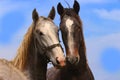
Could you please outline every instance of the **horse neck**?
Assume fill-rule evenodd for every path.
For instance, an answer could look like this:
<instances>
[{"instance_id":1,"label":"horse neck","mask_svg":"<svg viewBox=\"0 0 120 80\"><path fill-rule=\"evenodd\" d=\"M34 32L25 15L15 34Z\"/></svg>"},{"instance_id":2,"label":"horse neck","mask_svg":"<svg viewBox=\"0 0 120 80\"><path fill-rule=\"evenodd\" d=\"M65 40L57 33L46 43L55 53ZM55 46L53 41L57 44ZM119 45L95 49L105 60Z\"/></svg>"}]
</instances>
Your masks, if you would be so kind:
<instances>
[{"instance_id":1,"label":"horse neck","mask_svg":"<svg viewBox=\"0 0 120 80\"><path fill-rule=\"evenodd\" d=\"M19 69L28 74L31 79L32 80L46 80L46 74L47 66L47 62L45 58L41 55L37 55L39 54L36 52L35 53L34 41L33 37L34 37L32 33L32 26L31 26L28 31L24 37L24 39L19 49L18 50L17 56L15 58L12 62L14 66L15 66Z\"/></svg>"},{"instance_id":2,"label":"horse neck","mask_svg":"<svg viewBox=\"0 0 120 80\"><path fill-rule=\"evenodd\" d=\"M27 60L27 64L25 66L25 72L26 70L29 74L32 80L46 80L46 76L47 66L47 62L44 56L40 55L35 55L37 56L34 55L35 53L33 55L29 55L28 59ZM38 53L37 52L37 54L38 54Z\"/></svg>"},{"instance_id":3,"label":"horse neck","mask_svg":"<svg viewBox=\"0 0 120 80\"><path fill-rule=\"evenodd\" d=\"M87 70L88 72L87 67L87 63L86 56L86 52L85 43L83 42L78 44L80 44L79 50L80 60L78 64L76 65L71 64L73 65L71 65L67 64L69 65L65 65L67 66L62 69L60 69L60 76L61 80L73 80L72 77L83 75ZM78 80L80 79L75 79ZM81 48L81 46L82 46L82 47Z\"/></svg>"},{"instance_id":4,"label":"horse neck","mask_svg":"<svg viewBox=\"0 0 120 80\"><path fill-rule=\"evenodd\" d=\"M41 54L36 51L35 52L35 47L34 49L32 44L29 46L30 50L29 48L29 52L30 56L29 54L28 57L26 61L27 61L25 65L24 70L28 72L32 80L46 80L46 76L47 66L47 60L45 56L41 55L39 55Z\"/></svg>"},{"instance_id":5,"label":"horse neck","mask_svg":"<svg viewBox=\"0 0 120 80\"><path fill-rule=\"evenodd\" d=\"M88 67L87 66L87 62L86 53L86 48L84 40L84 36L83 39L81 42L82 43L78 43L80 44L79 49L80 60L78 66L83 69L84 68Z\"/></svg>"}]
</instances>

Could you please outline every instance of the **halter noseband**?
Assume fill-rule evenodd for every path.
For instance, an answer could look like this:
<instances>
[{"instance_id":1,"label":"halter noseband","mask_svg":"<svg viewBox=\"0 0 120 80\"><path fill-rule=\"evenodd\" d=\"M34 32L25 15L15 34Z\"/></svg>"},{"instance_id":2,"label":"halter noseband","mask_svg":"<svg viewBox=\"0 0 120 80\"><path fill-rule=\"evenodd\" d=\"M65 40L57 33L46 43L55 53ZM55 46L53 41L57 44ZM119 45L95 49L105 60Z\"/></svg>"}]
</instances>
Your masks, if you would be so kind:
<instances>
[{"instance_id":1,"label":"halter noseband","mask_svg":"<svg viewBox=\"0 0 120 80\"><path fill-rule=\"evenodd\" d=\"M38 36L39 36L38 33L37 34L34 30L33 32L35 35L36 40L38 41L38 45L40 45L37 47L41 48L42 52L42 54L46 54L47 52L48 51L49 51L55 48L56 47L61 47L60 43L54 44L47 47L43 46L45 47L39 47L42 43L41 42Z\"/></svg>"}]
</instances>

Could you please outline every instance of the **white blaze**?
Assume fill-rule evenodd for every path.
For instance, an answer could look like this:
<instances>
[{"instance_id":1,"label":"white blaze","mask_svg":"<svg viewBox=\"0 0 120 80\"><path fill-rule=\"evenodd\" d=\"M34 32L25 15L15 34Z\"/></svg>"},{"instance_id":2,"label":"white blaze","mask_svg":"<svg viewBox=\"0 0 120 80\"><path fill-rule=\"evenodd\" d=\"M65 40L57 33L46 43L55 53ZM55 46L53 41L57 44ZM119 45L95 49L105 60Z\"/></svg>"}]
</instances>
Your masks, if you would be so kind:
<instances>
[{"instance_id":1,"label":"white blaze","mask_svg":"<svg viewBox=\"0 0 120 80\"><path fill-rule=\"evenodd\" d=\"M42 17L41 18L40 16L39 21L37 24L36 29L43 33L43 35L41 35L41 42L47 47L52 45L57 44L59 43L58 36L58 32L57 34L58 28L55 24L54 26L54 22L53 24L50 20L47 20ZM59 58L59 62L60 61L64 60L63 61L65 60L64 54L61 48L61 47L58 46L56 47L50 50L53 50L49 52L51 53L47 54L48 57L49 55L50 60L55 64L57 64L56 59L57 58Z\"/></svg>"},{"instance_id":2,"label":"white blaze","mask_svg":"<svg viewBox=\"0 0 120 80\"><path fill-rule=\"evenodd\" d=\"M72 36L71 35L72 29L73 19L72 21L69 17L66 21L66 26L68 29L68 46L71 54L72 52L73 54L73 47L74 41Z\"/></svg>"},{"instance_id":3,"label":"white blaze","mask_svg":"<svg viewBox=\"0 0 120 80\"><path fill-rule=\"evenodd\" d=\"M58 44L59 42L57 35L54 35L58 33L55 33L56 26L55 26L49 22L46 22L44 26L45 27L41 27L42 32L46 35L47 35L46 38L47 42L49 45L50 46L54 44ZM64 55L62 50L61 47L56 47L52 49L54 53L57 53L55 54L54 55L54 56L62 58L64 58ZM51 60L54 61L54 57L51 57ZM44 44L46 44L45 42ZM53 55L52 54L52 56L53 56Z\"/></svg>"}]
</instances>

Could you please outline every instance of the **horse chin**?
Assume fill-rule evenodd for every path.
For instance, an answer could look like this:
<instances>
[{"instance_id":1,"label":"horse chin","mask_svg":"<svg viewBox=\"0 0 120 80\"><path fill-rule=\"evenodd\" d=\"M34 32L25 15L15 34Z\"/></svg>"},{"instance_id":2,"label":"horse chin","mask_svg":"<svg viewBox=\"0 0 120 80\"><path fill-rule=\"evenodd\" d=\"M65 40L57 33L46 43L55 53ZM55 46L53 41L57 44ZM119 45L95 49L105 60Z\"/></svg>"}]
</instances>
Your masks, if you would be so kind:
<instances>
[{"instance_id":1,"label":"horse chin","mask_svg":"<svg viewBox=\"0 0 120 80\"><path fill-rule=\"evenodd\" d=\"M61 68L65 66L66 64L66 60L64 56L59 56L59 54L57 58L57 56L54 56L50 57L50 62L52 62L53 66L57 68Z\"/></svg>"},{"instance_id":2,"label":"horse chin","mask_svg":"<svg viewBox=\"0 0 120 80\"><path fill-rule=\"evenodd\" d=\"M53 63L52 61L53 66L58 69L65 67L66 63L64 62L63 62L59 64L56 62Z\"/></svg>"},{"instance_id":3,"label":"horse chin","mask_svg":"<svg viewBox=\"0 0 120 80\"><path fill-rule=\"evenodd\" d=\"M79 64L80 60L80 56L75 57L77 56L67 56L66 59L66 64L69 65L74 65L75 66Z\"/></svg>"},{"instance_id":4,"label":"horse chin","mask_svg":"<svg viewBox=\"0 0 120 80\"><path fill-rule=\"evenodd\" d=\"M58 69L64 68L66 66L54 65L55 68Z\"/></svg>"}]
</instances>

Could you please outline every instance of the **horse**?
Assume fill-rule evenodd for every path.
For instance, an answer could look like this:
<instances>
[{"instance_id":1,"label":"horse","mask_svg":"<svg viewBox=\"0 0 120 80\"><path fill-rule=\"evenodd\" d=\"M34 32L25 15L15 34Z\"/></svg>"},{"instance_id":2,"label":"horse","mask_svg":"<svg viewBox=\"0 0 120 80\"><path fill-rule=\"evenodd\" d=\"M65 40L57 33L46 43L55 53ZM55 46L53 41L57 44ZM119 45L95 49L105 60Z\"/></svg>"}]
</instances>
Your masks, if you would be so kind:
<instances>
[{"instance_id":1,"label":"horse","mask_svg":"<svg viewBox=\"0 0 120 80\"><path fill-rule=\"evenodd\" d=\"M54 24L53 20L55 16L55 10L53 6L52 8L48 16L48 17L39 16L39 15L36 9L33 10L32 15L33 22L32 23L24 37L24 38L19 48L16 56L10 63L25 74L31 80L46 80L47 64L48 62L52 62L52 63L56 68L60 68L64 66L65 66L65 57L61 46L60 43L58 35L59 35L58 32L59 31L58 27Z\"/></svg>"},{"instance_id":2,"label":"horse","mask_svg":"<svg viewBox=\"0 0 120 80\"><path fill-rule=\"evenodd\" d=\"M15 67L8 61L4 59L0 59L0 80L30 80L28 76L27 78L27 75L23 74L24 73Z\"/></svg>"},{"instance_id":3,"label":"horse","mask_svg":"<svg viewBox=\"0 0 120 80\"><path fill-rule=\"evenodd\" d=\"M58 3L57 8L58 13L60 16L61 21L60 24L60 28L62 35L63 42L65 46L66 54L66 66L61 69L51 68L48 70L47 75L48 80L94 80L94 77L92 72L87 62L86 55L86 48L84 39L82 26L82 22L79 16L79 13L80 7L79 3L75 0L73 6L73 8L65 8L60 4L62 3ZM54 74L55 72L55 76Z\"/></svg>"}]
</instances>

